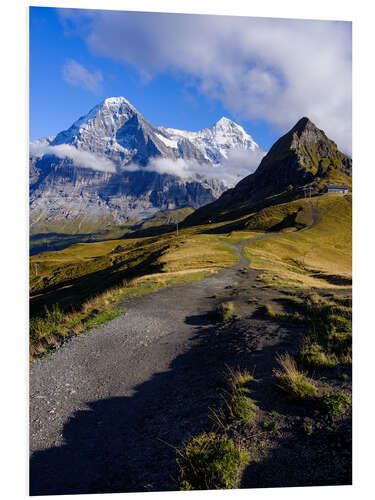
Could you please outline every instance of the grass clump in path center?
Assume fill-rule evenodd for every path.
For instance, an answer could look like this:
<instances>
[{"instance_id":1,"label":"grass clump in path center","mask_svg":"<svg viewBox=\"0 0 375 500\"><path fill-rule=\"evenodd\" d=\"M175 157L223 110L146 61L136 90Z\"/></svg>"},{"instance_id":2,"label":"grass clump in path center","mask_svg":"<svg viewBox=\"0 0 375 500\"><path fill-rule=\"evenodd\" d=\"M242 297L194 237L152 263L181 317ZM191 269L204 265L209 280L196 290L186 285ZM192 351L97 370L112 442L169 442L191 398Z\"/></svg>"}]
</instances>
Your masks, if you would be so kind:
<instances>
[{"instance_id":1,"label":"grass clump in path center","mask_svg":"<svg viewBox=\"0 0 375 500\"><path fill-rule=\"evenodd\" d=\"M180 471L179 490L186 490L230 489L238 484L240 469L249 462L249 456L247 452L235 446L232 440L225 437L220 437L214 432L200 434L192 438L182 450L176 450L179 456L178 461Z\"/></svg>"},{"instance_id":2,"label":"grass clump in path center","mask_svg":"<svg viewBox=\"0 0 375 500\"><path fill-rule=\"evenodd\" d=\"M317 389L313 384L311 380L306 377L304 373L300 372L297 368L296 361L288 354L277 356L277 360L280 366L280 369L274 371L277 381L277 385L280 389L288 394L291 399L299 400L315 396L317 393Z\"/></svg>"},{"instance_id":3,"label":"grass clump in path center","mask_svg":"<svg viewBox=\"0 0 375 500\"><path fill-rule=\"evenodd\" d=\"M250 391L248 387L249 382L254 380L252 375L246 370L242 371L238 369L234 370L227 366L229 377L230 392L228 397L224 398L225 404L225 420L231 423L246 424L250 423L256 415L258 408L249 396Z\"/></svg>"},{"instance_id":4,"label":"grass clump in path center","mask_svg":"<svg viewBox=\"0 0 375 500\"><path fill-rule=\"evenodd\" d=\"M217 321L222 322L226 321L231 318L234 314L235 308L233 302L225 302L221 304L216 308L216 315Z\"/></svg>"},{"instance_id":5,"label":"grass clump in path center","mask_svg":"<svg viewBox=\"0 0 375 500\"><path fill-rule=\"evenodd\" d=\"M250 398L246 396L239 391L234 391L227 403L227 408L228 418L229 422L233 422L242 424L246 424L250 422L256 416L257 407Z\"/></svg>"}]
</instances>

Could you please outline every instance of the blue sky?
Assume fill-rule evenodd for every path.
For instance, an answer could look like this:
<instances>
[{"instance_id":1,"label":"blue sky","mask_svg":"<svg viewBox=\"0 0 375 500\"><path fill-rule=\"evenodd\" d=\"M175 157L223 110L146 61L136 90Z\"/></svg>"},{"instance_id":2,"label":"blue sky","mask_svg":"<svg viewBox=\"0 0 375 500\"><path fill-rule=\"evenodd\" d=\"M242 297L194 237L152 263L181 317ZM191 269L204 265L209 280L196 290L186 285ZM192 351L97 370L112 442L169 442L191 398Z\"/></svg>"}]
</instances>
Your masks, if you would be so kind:
<instances>
[{"instance_id":1,"label":"blue sky","mask_svg":"<svg viewBox=\"0 0 375 500\"><path fill-rule=\"evenodd\" d=\"M351 24L347 22L309 21L120 12L30 7L30 140L53 135L69 126L99 102L110 96L124 96L154 125L193 130L210 126L224 115L244 126L258 144L266 150L302 116L308 116L347 152L351 153Z\"/></svg>"}]
</instances>

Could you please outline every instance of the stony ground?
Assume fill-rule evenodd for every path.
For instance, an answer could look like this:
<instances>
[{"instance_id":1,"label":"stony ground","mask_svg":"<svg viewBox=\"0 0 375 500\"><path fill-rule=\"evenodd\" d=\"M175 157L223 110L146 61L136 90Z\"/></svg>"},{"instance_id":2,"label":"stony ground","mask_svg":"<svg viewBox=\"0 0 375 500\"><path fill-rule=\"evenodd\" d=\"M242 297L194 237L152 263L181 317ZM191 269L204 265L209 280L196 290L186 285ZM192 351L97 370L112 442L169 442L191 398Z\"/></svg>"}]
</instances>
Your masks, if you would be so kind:
<instances>
[{"instance_id":1,"label":"stony ground","mask_svg":"<svg viewBox=\"0 0 375 500\"><path fill-rule=\"evenodd\" d=\"M302 327L269 320L259 314L259 304L273 303L282 308L281 292L263 288L256 282L257 272L247 269L248 262L242 256L239 264L197 283L173 287L122 302L123 315L100 328L76 337L56 351L50 358L43 358L30 365L30 491L31 495L175 490L178 471L174 446L178 446L192 435L213 427L209 408L218 408L222 402L220 395L225 390L227 367L249 369L255 376L251 391L259 410L256 420L247 427L233 426L229 431L231 436L250 450L252 461L244 472L240 487L256 487L346 484L350 483L351 427L349 412L334 418L324 417L312 407L292 403L276 390L272 378L276 353L296 351L304 332ZM350 392L350 377L344 381L340 372L321 374L317 382L320 392L333 391ZM234 302L237 316L223 327L215 322L213 310L226 299ZM271 419L278 422L278 431L265 432L261 424ZM233 246L240 257L244 242Z\"/></svg>"}]
</instances>

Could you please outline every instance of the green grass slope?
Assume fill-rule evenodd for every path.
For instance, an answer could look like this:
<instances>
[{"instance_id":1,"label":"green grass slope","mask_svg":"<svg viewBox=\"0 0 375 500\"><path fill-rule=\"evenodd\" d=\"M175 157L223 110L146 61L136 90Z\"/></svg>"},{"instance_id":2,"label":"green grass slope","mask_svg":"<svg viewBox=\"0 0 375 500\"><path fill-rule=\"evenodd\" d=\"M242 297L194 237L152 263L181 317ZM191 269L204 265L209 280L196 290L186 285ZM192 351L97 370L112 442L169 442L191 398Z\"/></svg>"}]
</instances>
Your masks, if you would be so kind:
<instances>
[{"instance_id":1,"label":"green grass slope","mask_svg":"<svg viewBox=\"0 0 375 500\"><path fill-rule=\"evenodd\" d=\"M262 228L268 230L284 226L285 233L268 240L255 241L245 247L245 254L249 260L252 268L262 270L260 278L263 282L273 286L288 286L304 288L346 288L351 286L352 270L352 195L333 195L329 194L308 199L298 200L287 204L268 208L249 218L248 224L252 227ZM296 232L287 232L288 229L294 230L301 227L305 228Z\"/></svg>"},{"instance_id":2,"label":"green grass slope","mask_svg":"<svg viewBox=\"0 0 375 500\"><path fill-rule=\"evenodd\" d=\"M123 283L158 280L159 282L177 278L188 280L190 274L199 273L205 275L232 264L237 260L234 253L225 242L230 243L253 237L259 234L251 231L231 231L240 221L234 221L230 229L224 224L213 224L180 230L178 236L175 230L148 237L134 237L90 243L81 243L72 245L62 250L33 255L30 259L29 267L30 277L31 315L42 314L45 306L49 308L56 304L63 310L79 309L85 301Z\"/></svg>"}]
</instances>

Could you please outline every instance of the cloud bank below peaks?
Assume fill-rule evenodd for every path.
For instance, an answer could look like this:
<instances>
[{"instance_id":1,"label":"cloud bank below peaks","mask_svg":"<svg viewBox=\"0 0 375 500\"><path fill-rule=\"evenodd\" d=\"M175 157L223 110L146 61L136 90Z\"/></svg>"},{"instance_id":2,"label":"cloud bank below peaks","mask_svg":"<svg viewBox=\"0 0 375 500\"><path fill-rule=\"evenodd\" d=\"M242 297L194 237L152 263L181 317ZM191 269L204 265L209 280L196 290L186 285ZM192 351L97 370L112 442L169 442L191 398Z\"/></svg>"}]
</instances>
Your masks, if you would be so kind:
<instances>
[{"instance_id":1,"label":"cloud bank below peaks","mask_svg":"<svg viewBox=\"0 0 375 500\"><path fill-rule=\"evenodd\" d=\"M52 146L45 142L41 141L35 141L30 144L30 154L41 157L45 155L53 155L60 159L69 159L77 167L91 169L96 171L112 173L116 173L116 168L113 162L107 158L87 151L79 150L75 147L71 145L65 144L54 146Z\"/></svg>"},{"instance_id":2,"label":"cloud bank below peaks","mask_svg":"<svg viewBox=\"0 0 375 500\"><path fill-rule=\"evenodd\" d=\"M203 164L196 161L181 159L155 158L151 158L146 166L141 166L135 163L128 164L123 167L123 171L132 172L147 171L174 176L186 181L190 181L206 179L221 182L227 187L232 187L244 177L254 172L258 166L264 154L257 155L252 152L237 149L230 151L227 158L217 165Z\"/></svg>"},{"instance_id":3,"label":"cloud bank below peaks","mask_svg":"<svg viewBox=\"0 0 375 500\"><path fill-rule=\"evenodd\" d=\"M161 175L170 175L186 181L191 179L191 181L204 179L211 180L216 180L223 183L226 187L232 187L244 177L255 171L261 160L264 154L259 153L258 155L253 152L238 149L230 151L227 158L218 165L204 164L189 160L181 159L172 159L157 157L151 158L146 166L142 166L132 162L126 164L121 167L122 172L155 172ZM106 157L98 155L88 151L79 150L73 145L64 144L53 146L48 143L48 141L42 139L38 141L34 141L30 143L30 154L35 156L42 157L46 155L52 155L60 159L67 159L71 161L75 167L90 169L96 171L108 173L116 173L117 171L115 163Z\"/></svg>"}]
</instances>

